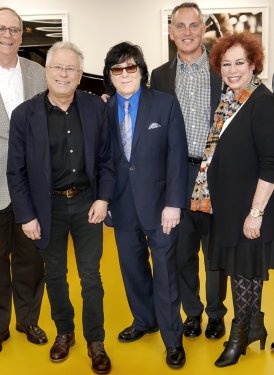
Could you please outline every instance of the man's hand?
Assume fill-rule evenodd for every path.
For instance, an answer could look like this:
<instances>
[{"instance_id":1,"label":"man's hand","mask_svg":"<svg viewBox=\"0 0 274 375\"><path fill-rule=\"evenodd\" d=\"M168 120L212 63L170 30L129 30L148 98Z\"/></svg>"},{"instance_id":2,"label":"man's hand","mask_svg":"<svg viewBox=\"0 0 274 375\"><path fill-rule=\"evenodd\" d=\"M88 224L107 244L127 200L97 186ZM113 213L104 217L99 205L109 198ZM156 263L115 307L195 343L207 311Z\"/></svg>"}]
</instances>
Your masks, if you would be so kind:
<instances>
[{"instance_id":1,"label":"man's hand","mask_svg":"<svg viewBox=\"0 0 274 375\"><path fill-rule=\"evenodd\" d=\"M180 212L181 212L180 208L169 207L165 207L162 212L162 215L161 224L163 228L163 233L169 235L172 229L173 228L174 228L179 224L180 220Z\"/></svg>"},{"instance_id":2,"label":"man's hand","mask_svg":"<svg viewBox=\"0 0 274 375\"><path fill-rule=\"evenodd\" d=\"M88 216L88 222L94 224L101 223L105 218L107 214L107 212L108 202L107 202L103 200L96 200L92 205L89 211Z\"/></svg>"},{"instance_id":3,"label":"man's hand","mask_svg":"<svg viewBox=\"0 0 274 375\"><path fill-rule=\"evenodd\" d=\"M25 224L22 224L22 229L25 235L29 238L33 240L37 240L41 239L41 228L39 223L37 219L35 219Z\"/></svg>"},{"instance_id":4,"label":"man's hand","mask_svg":"<svg viewBox=\"0 0 274 375\"><path fill-rule=\"evenodd\" d=\"M106 94L102 94L101 97L101 99L105 102L103 103L107 103L108 100L110 96Z\"/></svg>"}]
</instances>

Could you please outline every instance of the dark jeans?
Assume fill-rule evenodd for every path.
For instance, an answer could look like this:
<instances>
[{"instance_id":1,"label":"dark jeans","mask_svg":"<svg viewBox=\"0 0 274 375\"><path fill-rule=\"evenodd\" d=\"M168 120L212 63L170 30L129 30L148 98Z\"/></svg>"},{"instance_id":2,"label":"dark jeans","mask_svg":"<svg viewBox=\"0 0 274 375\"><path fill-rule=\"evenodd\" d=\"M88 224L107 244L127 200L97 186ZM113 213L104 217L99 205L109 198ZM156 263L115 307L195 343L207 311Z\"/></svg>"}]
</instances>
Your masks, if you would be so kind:
<instances>
[{"instance_id":1,"label":"dark jeans","mask_svg":"<svg viewBox=\"0 0 274 375\"><path fill-rule=\"evenodd\" d=\"M0 334L9 327L11 315L12 298L13 298L17 323L25 325L36 325L39 318L41 304L44 288L44 268L42 259L32 240L28 239L23 232L20 225L15 223L15 219L11 205L4 210L0 210Z\"/></svg>"},{"instance_id":2,"label":"dark jeans","mask_svg":"<svg viewBox=\"0 0 274 375\"><path fill-rule=\"evenodd\" d=\"M104 330L103 297L104 293L99 270L102 253L102 224L88 224L88 212L92 204L92 191L88 189L71 198L60 196L53 196L52 225L50 244L44 249L40 251L45 263L46 279L46 283L48 295L51 307L51 313L57 329L58 334L66 334L74 331L74 310L69 297L69 287L67 281L67 246L69 232L73 240L78 272L81 281L83 304L83 330L85 338L88 342L97 341L104 341Z\"/></svg>"}]
</instances>

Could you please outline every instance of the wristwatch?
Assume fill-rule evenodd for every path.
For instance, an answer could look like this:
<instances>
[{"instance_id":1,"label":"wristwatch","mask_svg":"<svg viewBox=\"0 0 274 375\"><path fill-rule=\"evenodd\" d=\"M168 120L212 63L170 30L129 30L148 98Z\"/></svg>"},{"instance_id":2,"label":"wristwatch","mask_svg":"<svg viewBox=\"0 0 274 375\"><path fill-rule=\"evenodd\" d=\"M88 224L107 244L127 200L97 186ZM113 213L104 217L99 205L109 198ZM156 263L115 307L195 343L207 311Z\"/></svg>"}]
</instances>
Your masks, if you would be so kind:
<instances>
[{"instance_id":1,"label":"wristwatch","mask_svg":"<svg viewBox=\"0 0 274 375\"><path fill-rule=\"evenodd\" d=\"M260 217L258 216L263 216L264 212L265 211L260 211L259 209L255 208L252 207L250 210L250 215L255 218Z\"/></svg>"}]
</instances>

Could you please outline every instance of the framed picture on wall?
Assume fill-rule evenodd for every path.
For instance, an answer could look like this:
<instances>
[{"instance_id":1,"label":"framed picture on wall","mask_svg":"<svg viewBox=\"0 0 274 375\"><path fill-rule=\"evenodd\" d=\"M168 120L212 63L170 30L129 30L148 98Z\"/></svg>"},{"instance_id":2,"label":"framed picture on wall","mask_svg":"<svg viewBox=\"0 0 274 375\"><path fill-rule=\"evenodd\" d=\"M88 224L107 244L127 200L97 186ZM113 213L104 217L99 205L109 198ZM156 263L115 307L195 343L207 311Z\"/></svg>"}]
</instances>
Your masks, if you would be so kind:
<instances>
[{"instance_id":1,"label":"framed picture on wall","mask_svg":"<svg viewBox=\"0 0 274 375\"><path fill-rule=\"evenodd\" d=\"M204 20L206 25L206 30L204 43L208 51L217 38L228 33L248 31L256 35L263 45L266 58L265 57L264 69L260 76L260 77L264 79L268 78L268 33L269 11L268 7L239 7L235 8L219 8L211 9L205 8L201 9L204 16ZM162 61L163 63L170 60L176 56L176 48L173 42L169 39L168 31L171 20L171 15L172 9L164 9L162 12Z\"/></svg>"}]
</instances>

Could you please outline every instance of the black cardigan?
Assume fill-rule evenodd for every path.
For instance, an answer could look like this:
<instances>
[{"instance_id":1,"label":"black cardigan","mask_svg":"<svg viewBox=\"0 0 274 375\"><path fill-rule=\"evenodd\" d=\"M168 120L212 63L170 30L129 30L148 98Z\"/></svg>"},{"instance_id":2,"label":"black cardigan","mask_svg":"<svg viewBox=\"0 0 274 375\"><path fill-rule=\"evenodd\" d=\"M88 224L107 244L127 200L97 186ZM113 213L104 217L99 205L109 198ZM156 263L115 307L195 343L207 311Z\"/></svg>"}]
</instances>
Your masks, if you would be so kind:
<instances>
[{"instance_id":1,"label":"black cardigan","mask_svg":"<svg viewBox=\"0 0 274 375\"><path fill-rule=\"evenodd\" d=\"M257 184L258 178L274 184L274 94L262 83L252 94L248 100L235 116L220 138L211 163L208 170L208 181L215 223L223 246L234 246L240 241L250 241L243 234L243 225L251 207ZM273 194L267 205L263 219L260 238L252 241L265 242L274 239L274 199Z\"/></svg>"}]
</instances>

